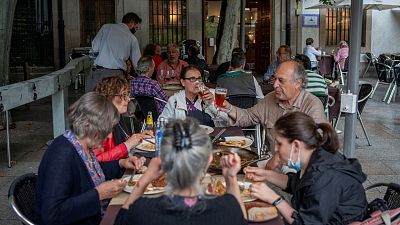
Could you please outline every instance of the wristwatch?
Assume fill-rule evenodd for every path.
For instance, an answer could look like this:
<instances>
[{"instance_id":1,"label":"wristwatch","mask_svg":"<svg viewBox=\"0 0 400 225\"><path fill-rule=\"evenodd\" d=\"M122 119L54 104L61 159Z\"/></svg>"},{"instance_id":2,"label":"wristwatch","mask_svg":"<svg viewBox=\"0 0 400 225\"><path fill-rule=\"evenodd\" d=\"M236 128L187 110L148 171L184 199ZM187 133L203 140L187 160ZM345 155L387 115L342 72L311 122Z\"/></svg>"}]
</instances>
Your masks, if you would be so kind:
<instances>
[{"instance_id":1,"label":"wristwatch","mask_svg":"<svg viewBox=\"0 0 400 225\"><path fill-rule=\"evenodd\" d=\"M280 197L276 199L272 204L272 205L276 207L276 206L282 202L284 200L285 200L283 196L278 196Z\"/></svg>"}]
</instances>

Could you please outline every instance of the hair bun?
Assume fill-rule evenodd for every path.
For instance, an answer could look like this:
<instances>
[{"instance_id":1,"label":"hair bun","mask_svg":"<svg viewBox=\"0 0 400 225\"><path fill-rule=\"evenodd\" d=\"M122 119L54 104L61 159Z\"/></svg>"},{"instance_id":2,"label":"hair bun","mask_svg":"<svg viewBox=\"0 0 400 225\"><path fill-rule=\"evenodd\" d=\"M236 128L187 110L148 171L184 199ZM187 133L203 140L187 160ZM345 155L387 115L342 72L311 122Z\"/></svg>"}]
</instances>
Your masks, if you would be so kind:
<instances>
[{"instance_id":1,"label":"hair bun","mask_svg":"<svg viewBox=\"0 0 400 225\"><path fill-rule=\"evenodd\" d=\"M191 138L189 133L189 129L188 127L184 127L182 124L178 123L176 123L173 128L174 138L174 144L176 151L181 151L184 149L188 149L192 148L192 143Z\"/></svg>"}]
</instances>

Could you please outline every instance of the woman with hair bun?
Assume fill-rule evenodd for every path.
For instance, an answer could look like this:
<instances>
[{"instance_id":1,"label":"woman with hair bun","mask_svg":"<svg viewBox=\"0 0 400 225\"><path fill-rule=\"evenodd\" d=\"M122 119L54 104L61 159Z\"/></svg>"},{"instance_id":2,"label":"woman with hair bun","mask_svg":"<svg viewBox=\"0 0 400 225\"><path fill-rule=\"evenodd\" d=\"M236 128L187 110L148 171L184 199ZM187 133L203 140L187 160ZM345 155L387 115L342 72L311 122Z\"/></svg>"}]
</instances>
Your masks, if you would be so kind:
<instances>
[{"instance_id":1,"label":"woman with hair bun","mask_svg":"<svg viewBox=\"0 0 400 225\"><path fill-rule=\"evenodd\" d=\"M177 120L167 124L162 141L161 146L160 158L153 158L150 163L147 171L139 180L136 186L118 214L115 224L156 225L156 224L171 225L179 224L236 225L242 225L246 224L244 206L240 199L240 192L237 180L237 174L241 167L240 158L236 153L225 156L221 158L221 165L225 179L227 193L221 196L214 196L205 194L200 181L205 174L213 158L210 138L200 128L198 122L191 118L184 120ZM142 198L145 189L149 183L163 175L165 173L167 184L165 195L155 198Z\"/></svg>"},{"instance_id":2,"label":"woman with hair bun","mask_svg":"<svg viewBox=\"0 0 400 225\"><path fill-rule=\"evenodd\" d=\"M339 152L339 142L336 132L329 123L316 124L312 118L301 112L294 112L282 116L276 123L274 127L276 144L275 149L283 163L297 171L297 173L284 175L273 171L251 167L245 168L246 177L257 182L250 187L251 195L275 206L288 224L348 224L355 221L361 221L366 217L367 203L364 189L362 185L366 178L357 159L348 159ZM292 194L291 205L266 185L263 181L267 181Z\"/></svg>"}]
</instances>

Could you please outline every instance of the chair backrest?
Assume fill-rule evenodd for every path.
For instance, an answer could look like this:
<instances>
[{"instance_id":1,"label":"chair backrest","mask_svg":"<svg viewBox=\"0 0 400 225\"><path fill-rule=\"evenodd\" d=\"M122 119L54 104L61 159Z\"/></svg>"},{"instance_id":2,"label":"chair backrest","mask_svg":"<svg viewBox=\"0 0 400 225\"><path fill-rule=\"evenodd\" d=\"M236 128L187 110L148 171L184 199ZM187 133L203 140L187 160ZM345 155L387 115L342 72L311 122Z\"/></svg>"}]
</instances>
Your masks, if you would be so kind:
<instances>
[{"instance_id":1,"label":"chair backrest","mask_svg":"<svg viewBox=\"0 0 400 225\"><path fill-rule=\"evenodd\" d=\"M378 59L377 58L375 55L369 52L367 52L366 55L368 62L371 62L372 60L372 63L376 63Z\"/></svg>"},{"instance_id":2,"label":"chair backrest","mask_svg":"<svg viewBox=\"0 0 400 225\"><path fill-rule=\"evenodd\" d=\"M360 86L359 90L358 99L358 110L360 114L361 114L365 106L365 105L373 91L373 87L372 84L368 83L362 83Z\"/></svg>"},{"instance_id":3,"label":"chair backrest","mask_svg":"<svg viewBox=\"0 0 400 225\"><path fill-rule=\"evenodd\" d=\"M390 79L388 77L390 74L391 67L383 63L377 62L376 64L375 62L376 73L377 71L378 80L384 82L390 82Z\"/></svg>"},{"instance_id":4,"label":"chair backrest","mask_svg":"<svg viewBox=\"0 0 400 225\"><path fill-rule=\"evenodd\" d=\"M344 72L348 72L349 66L349 57L346 57L344 66L343 71Z\"/></svg>"},{"instance_id":5,"label":"chair backrest","mask_svg":"<svg viewBox=\"0 0 400 225\"><path fill-rule=\"evenodd\" d=\"M14 180L9 189L8 197L10 205L21 221L25 224L35 224L35 211L34 213L35 205L35 199L36 185L37 175L33 173L29 173L18 177Z\"/></svg>"},{"instance_id":6,"label":"chair backrest","mask_svg":"<svg viewBox=\"0 0 400 225\"><path fill-rule=\"evenodd\" d=\"M148 112L150 111L152 112L153 120L155 121L157 120L159 115L158 112L156 105L156 103L154 97L146 96L135 96L135 97L142 112L143 117L146 118Z\"/></svg>"},{"instance_id":7,"label":"chair backrest","mask_svg":"<svg viewBox=\"0 0 400 225\"><path fill-rule=\"evenodd\" d=\"M400 207L400 185L395 183L376 183L366 188L366 190L369 190L375 188L383 187L387 187L386 191L384 195L383 200L385 200L389 210L391 209L395 209Z\"/></svg>"},{"instance_id":8,"label":"chair backrest","mask_svg":"<svg viewBox=\"0 0 400 225\"><path fill-rule=\"evenodd\" d=\"M249 108L257 104L257 100L256 96L250 95L231 95L226 97L229 103L240 108L245 108L243 109Z\"/></svg>"}]
</instances>

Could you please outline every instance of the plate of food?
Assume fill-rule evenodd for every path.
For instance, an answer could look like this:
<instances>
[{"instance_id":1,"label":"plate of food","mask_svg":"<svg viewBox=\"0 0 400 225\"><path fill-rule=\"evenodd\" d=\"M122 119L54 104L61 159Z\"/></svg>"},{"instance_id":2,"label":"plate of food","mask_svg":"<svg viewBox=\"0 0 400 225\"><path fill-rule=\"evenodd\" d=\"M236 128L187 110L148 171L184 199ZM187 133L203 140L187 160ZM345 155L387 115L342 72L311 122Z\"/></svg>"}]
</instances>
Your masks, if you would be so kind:
<instances>
[{"instance_id":1,"label":"plate of food","mask_svg":"<svg viewBox=\"0 0 400 225\"><path fill-rule=\"evenodd\" d=\"M149 195L161 193L165 191L166 182L165 177L166 176L161 176L160 178L150 183L146 188L144 193L145 195ZM125 187L124 190L126 192L131 193L135 187L139 179L142 175L143 174L138 174L134 175L132 180L129 182L131 177L131 176L124 177L123 180L127 181L128 183Z\"/></svg>"},{"instance_id":2,"label":"plate of food","mask_svg":"<svg viewBox=\"0 0 400 225\"><path fill-rule=\"evenodd\" d=\"M147 140L143 140L143 142L136 146L136 150L137 149L145 151L155 151L155 139L153 138Z\"/></svg>"},{"instance_id":3,"label":"plate of food","mask_svg":"<svg viewBox=\"0 0 400 225\"><path fill-rule=\"evenodd\" d=\"M218 196L222 195L226 193L226 185L223 177L222 176L218 176L216 177L212 177L215 178L210 180L212 180L207 189L207 193L212 194L218 195ZM252 197L249 188L251 184L250 182L242 182L238 182L240 189L242 202L249 202L254 201L257 199Z\"/></svg>"},{"instance_id":4,"label":"plate of food","mask_svg":"<svg viewBox=\"0 0 400 225\"><path fill-rule=\"evenodd\" d=\"M210 134L215 130L213 128L205 125L200 125L200 127L204 130L206 134Z\"/></svg>"},{"instance_id":5,"label":"plate of food","mask_svg":"<svg viewBox=\"0 0 400 225\"><path fill-rule=\"evenodd\" d=\"M231 136L229 137L225 137L225 141L219 142L218 141L217 145L229 147L244 148L250 147L253 142L254 141L250 139L242 136Z\"/></svg>"},{"instance_id":6,"label":"plate of food","mask_svg":"<svg viewBox=\"0 0 400 225\"><path fill-rule=\"evenodd\" d=\"M259 201L252 201L254 202L250 202L244 203L248 216L248 221L251 222L263 222L274 219L278 216L278 213L277 208L265 202Z\"/></svg>"}]
</instances>

